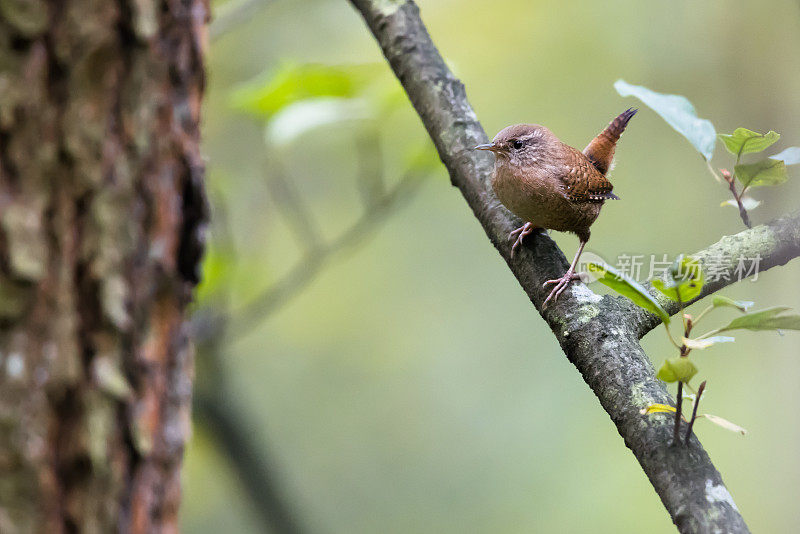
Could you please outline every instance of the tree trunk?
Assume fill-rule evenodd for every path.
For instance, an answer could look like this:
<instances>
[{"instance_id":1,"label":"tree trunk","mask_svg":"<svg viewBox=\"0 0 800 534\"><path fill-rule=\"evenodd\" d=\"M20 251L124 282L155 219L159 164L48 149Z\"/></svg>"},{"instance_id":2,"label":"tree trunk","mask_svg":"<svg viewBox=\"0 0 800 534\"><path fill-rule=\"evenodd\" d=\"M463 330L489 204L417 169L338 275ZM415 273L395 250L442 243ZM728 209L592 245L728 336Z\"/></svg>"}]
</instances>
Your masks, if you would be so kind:
<instances>
[{"instance_id":1,"label":"tree trunk","mask_svg":"<svg viewBox=\"0 0 800 534\"><path fill-rule=\"evenodd\" d=\"M184 445L189 435L192 356L184 324L184 312L196 281L206 209L202 190L203 166L198 147L199 114L203 87L202 40L209 6L202 0L118 0L114 2L83 0L0 0L0 531L4 533L174 532L178 530L179 470Z\"/></svg>"}]
</instances>

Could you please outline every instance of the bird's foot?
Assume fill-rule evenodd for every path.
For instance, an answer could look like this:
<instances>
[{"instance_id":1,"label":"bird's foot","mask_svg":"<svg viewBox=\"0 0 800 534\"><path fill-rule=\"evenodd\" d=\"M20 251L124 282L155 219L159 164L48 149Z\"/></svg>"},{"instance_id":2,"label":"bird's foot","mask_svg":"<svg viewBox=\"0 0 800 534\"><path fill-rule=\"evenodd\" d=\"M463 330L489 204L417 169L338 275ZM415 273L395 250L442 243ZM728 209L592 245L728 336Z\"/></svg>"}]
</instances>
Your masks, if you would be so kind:
<instances>
[{"instance_id":1,"label":"bird's foot","mask_svg":"<svg viewBox=\"0 0 800 534\"><path fill-rule=\"evenodd\" d=\"M509 240L515 239L515 242L513 243L510 255L513 259L515 252L516 248L522 244L523 238L539 228L535 227L532 223L528 222L522 226L513 231L509 235Z\"/></svg>"},{"instance_id":2,"label":"bird's foot","mask_svg":"<svg viewBox=\"0 0 800 534\"><path fill-rule=\"evenodd\" d=\"M556 284L542 305L542 309L545 309L551 301L556 302L559 296L566 288L571 281L581 279L580 275L569 269L561 278L549 280L544 283L542 287L546 287L549 284Z\"/></svg>"}]
</instances>

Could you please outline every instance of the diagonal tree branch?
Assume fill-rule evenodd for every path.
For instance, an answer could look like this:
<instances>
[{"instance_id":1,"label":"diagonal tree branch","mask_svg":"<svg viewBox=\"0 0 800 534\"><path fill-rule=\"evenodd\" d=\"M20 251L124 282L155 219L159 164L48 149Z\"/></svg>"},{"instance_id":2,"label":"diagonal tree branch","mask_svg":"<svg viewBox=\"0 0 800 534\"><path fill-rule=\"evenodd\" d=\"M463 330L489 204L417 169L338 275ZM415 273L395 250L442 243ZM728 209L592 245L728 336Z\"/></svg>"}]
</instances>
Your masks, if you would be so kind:
<instances>
[{"instance_id":1,"label":"diagonal tree branch","mask_svg":"<svg viewBox=\"0 0 800 534\"><path fill-rule=\"evenodd\" d=\"M672 435L671 420L642 416L640 410L653 403L674 404L663 383L655 378L651 363L639 344L639 337L658 324L621 297L598 296L581 284L573 284L559 302L542 312L541 306L547 292L542 286L544 281L562 274L568 263L551 238L539 234L512 260L507 235L521 222L500 205L488 184L493 159L471 148L488 140L466 98L464 87L449 71L427 33L415 4L408 0L350 0L371 30L396 76L403 86L434 143L454 185L460 190L482 227L560 343L566 355L590 386L645 472L680 532L749 532L721 478L696 437L690 438L688 447L670 446ZM728 251L731 256L758 249L771 260L762 262L762 267L782 264L799 253L796 215L725 239L699 255ZM761 240L773 236L773 247L760 247ZM718 290L721 284L710 284L709 291Z\"/></svg>"}]
</instances>

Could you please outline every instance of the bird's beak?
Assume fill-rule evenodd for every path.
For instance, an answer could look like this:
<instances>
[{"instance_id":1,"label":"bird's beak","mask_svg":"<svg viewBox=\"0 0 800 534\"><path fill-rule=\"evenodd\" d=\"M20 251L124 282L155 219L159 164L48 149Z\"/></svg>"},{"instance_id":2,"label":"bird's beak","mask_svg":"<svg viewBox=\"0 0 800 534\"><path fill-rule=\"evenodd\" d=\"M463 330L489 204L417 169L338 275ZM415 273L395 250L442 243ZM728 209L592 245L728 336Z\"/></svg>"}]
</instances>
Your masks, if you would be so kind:
<instances>
[{"instance_id":1,"label":"bird's beak","mask_svg":"<svg viewBox=\"0 0 800 534\"><path fill-rule=\"evenodd\" d=\"M474 147L474 150L485 150L495 152L499 149L498 148L494 143L487 143L485 144L481 144Z\"/></svg>"}]
</instances>

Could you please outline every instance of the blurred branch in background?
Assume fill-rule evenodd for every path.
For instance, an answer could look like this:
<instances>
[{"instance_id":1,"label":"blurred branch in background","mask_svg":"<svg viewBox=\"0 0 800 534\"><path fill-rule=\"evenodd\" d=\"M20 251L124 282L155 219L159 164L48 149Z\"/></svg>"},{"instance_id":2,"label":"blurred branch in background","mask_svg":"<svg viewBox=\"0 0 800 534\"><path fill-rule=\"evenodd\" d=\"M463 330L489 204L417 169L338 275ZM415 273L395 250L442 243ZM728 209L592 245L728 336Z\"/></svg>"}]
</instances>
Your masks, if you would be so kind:
<instances>
[{"instance_id":1,"label":"blurred branch in background","mask_svg":"<svg viewBox=\"0 0 800 534\"><path fill-rule=\"evenodd\" d=\"M193 413L195 420L209 435L233 470L254 507L265 531L283 534L300 534L305 532L297 513L280 480L280 469L276 461L264 444L253 438L252 426L244 417L241 409L236 406L222 358L225 326L225 317L215 316L212 323L197 321L195 328L201 324L206 337L197 346L198 382L193 401ZM200 312L197 318L211 319Z\"/></svg>"},{"instance_id":2,"label":"blurred branch in background","mask_svg":"<svg viewBox=\"0 0 800 534\"><path fill-rule=\"evenodd\" d=\"M195 396L194 408L196 421L209 433L233 469L238 479L255 506L258 516L269 532L285 534L299 534L306 531L301 527L295 508L287 502L286 493L274 474L279 470L274 463L274 458L264 444L252 438L251 426L242 415L241 410L230 402L230 395L223 389L214 389L218 394L210 394L207 390Z\"/></svg>"},{"instance_id":3,"label":"blurred branch in background","mask_svg":"<svg viewBox=\"0 0 800 534\"><path fill-rule=\"evenodd\" d=\"M214 19L210 25L209 30L209 35L212 40L221 36L235 28L239 25L249 20L260 10L264 8L275 0L230 0L215 10Z\"/></svg>"},{"instance_id":4,"label":"blurred branch in background","mask_svg":"<svg viewBox=\"0 0 800 534\"><path fill-rule=\"evenodd\" d=\"M231 466L256 509L265 529L285 534L304 533L303 523L280 481L280 464L248 429L253 425L235 404L236 392L228 382L224 357L228 345L247 335L306 288L333 260L354 252L381 228L383 223L406 204L419 190L426 177L439 168L438 159L429 140L406 160L397 182L387 181L379 126L386 123L397 93L402 94L395 83L392 90L396 95L373 91L365 96L365 89L372 79L365 75L365 66L345 67L286 64L267 77L246 85L235 92L233 100L236 107L264 121L266 142L270 159L264 171L267 188L277 212L300 246L301 257L282 277L239 309L231 312L229 280L206 280L211 286L193 315L192 328L197 348L198 370L194 406L196 420L209 434ZM351 224L332 238L326 238L314 217L314 211L295 185L295 179L281 163L276 153L314 128L337 126L342 122L355 123L355 153L357 168L355 182L363 212ZM236 263L237 256L224 202L213 199L211 262L221 252L227 262Z\"/></svg>"},{"instance_id":5,"label":"blurred branch in background","mask_svg":"<svg viewBox=\"0 0 800 534\"><path fill-rule=\"evenodd\" d=\"M273 199L273 203L293 233L301 248L309 255L314 251L325 247L321 231L315 220L311 211L306 204L293 182L286 178L285 170L278 164L274 164L272 173L268 172L266 182L269 192Z\"/></svg>"},{"instance_id":6,"label":"blurred branch in background","mask_svg":"<svg viewBox=\"0 0 800 534\"><path fill-rule=\"evenodd\" d=\"M302 200L283 187L289 183L278 177L272 188L280 189L286 198L294 198L281 209L286 219L292 221L300 240L311 245L303 258L286 275L238 312L227 312L226 298L213 299L195 312L193 319L193 334L197 344L198 382L195 394L194 411L197 422L206 428L236 472L245 490L256 507L263 522L276 532L289 534L304 532L275 476L278 462L270 458L264 446L254 440L243 415L230 402L236 396L227 383L223 355L227 340L234 341L249 332L303 290L335 256L353 252L380 229L382 223L416 193L422 182L423 174L409 171L394 187L369 202L356 222L329 243L323 243L319 237L308 240L308 235L319 236L307 227ZM213 223L226 227L218 212Z\"/></svg>"},{"instance_id":7,"label":"blurred branch in background","mask_svg":"<svg viewBox=\"0 0 800 534\"><path fill-rule=\"evenodd\" d=\"M281 279L254 299L231 317L230 333L235 340L248 333L267 317L300 293L331 260L340 255L353 252L378 230L381 224L415 194L422 182L422 175L409 171L396 185L369 204L364 212L354 224L329 243L321 243L309 249L305 256Z\"/></svg>"}]
</instances>

